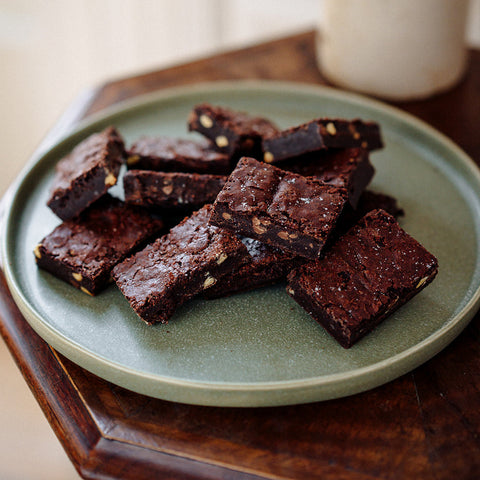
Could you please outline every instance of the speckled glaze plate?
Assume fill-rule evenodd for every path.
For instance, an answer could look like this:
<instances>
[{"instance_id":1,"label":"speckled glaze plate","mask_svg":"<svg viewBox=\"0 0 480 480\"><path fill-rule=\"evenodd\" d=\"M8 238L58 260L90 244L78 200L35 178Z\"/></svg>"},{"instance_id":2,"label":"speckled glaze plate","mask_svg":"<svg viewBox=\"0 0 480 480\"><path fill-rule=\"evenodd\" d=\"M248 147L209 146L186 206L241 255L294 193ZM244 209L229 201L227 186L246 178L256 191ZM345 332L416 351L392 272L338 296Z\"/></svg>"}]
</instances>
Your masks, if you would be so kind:
<instances>
[{"instance_id":1,"label":"speckled glaze plate","mask_svg":"<svg viewBox=\"0 0 480 480\"><path fill-rule=\"evenodd\" d=\"M477 311L480 303L480 174L472 160L447 138L413 117L373 100L328 88L271 82L229 82L205 84L163 91L138 98L90 119L44 154L33 159L18 181L6 214L2 243L4 269L13 297L26 318L39 335L64 355L88 370L116 384L146 395L186 403L221 406L269 406L310 402L350 395L385 383L409 371L432 357L456 337ZM187 132L186 119L192 106L203 101L226 105L270 118L283 128L321 116L371 119L381 124L386 147L370 156L377 172L370 188L395 195L406 213L401 225L438 257L440 268L435 281L350 350L343 349L285 293L285 286L281 285L210 301L200 299L191 301L179 309L168 325L146 326L136 315L114 285L93 299L36 267L32 251L35 245L60 222L45 205L55 163L77 143L88 135L110 124L116 125L129 143L142 134L158 134L187 137L195 135Z\"/></svg>"}]
</instances>

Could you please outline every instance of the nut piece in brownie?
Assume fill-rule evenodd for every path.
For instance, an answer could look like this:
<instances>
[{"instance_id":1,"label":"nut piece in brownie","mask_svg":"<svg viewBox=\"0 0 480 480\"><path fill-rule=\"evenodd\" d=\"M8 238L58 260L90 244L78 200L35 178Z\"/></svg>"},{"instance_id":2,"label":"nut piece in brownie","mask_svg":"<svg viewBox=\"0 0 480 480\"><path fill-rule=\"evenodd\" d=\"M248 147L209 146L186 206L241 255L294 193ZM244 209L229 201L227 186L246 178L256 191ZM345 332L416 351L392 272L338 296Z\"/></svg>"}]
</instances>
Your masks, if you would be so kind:
<instances>
[{"instance_id":1,"label":"nut piece in brownie","mask_svg":"<svg viewBox=\"0 0 480 480\"><path fill-rule=\"evenodd\" d=\"M348 199L347 189L326 184L312 177L306 177L285 171L271 165L248 158L242 158L217 197L211 219L212 224L232 230L241 235L250 237L297 255L315 259L319 257L324 246L332 233Z\"/></svg>"},{"instance_id":2,"label":"nut piece in brownie","mask_svg":"<svg viewBox=\"0 0 480 480\"><path fill-rule=\"evenodd\" d=\"M346 149L339 149L325 150L287 161L278 164L278 167L305 176L313 176L328 184L341 187L345 187L348 191L350 205L355 208L362 193L373 177L375 171L369 159L369 151L361 148L348 148Z\"/></svg>"},{"instance_id":3,"label":"nut piece in brownie","mask_svg":"<svg viewBox=\"0 0 480 480\"><path fill-rule=\"evenodd\" d=\"M164 136L156 137L149 137L145 136L137 140L128 151L127 168L161 171L176 172L189 172L219 174L227 174L231 172L229 156L215 150L213 146L205 140L195 141L187 139L173 138Z\"/></svg>"},{"instance_id":4,"label":"nut piece in brownie","mask_svg":"<svg viewBox=\"0 0 480 480\"><path fill-rule=\"evenodd\" d=\"M219 151L225 153L231 157L236 161L242 156L251 156L260 158L262 154L261 142L264 137L273 135L278 132L277 127L267 119L259 117L254 117L242 112L235 111L219 106L215 106L205 103L195 106L190 115L188 121L188 126L190 131L197 131L213 142Z\"/></svg>"},{"instance_id":5,"label":"nut piece in brownie","mask_svg":"<svg viewBox=\"0 0 480 480\"><path fill-rule=\"evenodd\" d=\"M245 264L234 270L228 275L223 277L213 286L204 292L205 298L217 298L230 295L237 292L250 290L261 287L277 283L286 279L287 274L295 267L299 266L305 259L288 253L276 248L260 242L254 239L243 237L242 241L247 248L251 259Z\"/></svg>"},{"instance_id":6,"label":"nut piece in brownie","mask_svg":"<svg viewBox=\"0 0 480 480\"><path fill-rule=\"evenodd\" d=\"M123 139L114 127L108 127L104 131L91 135L75 147L70 154L60 160L56 167L56 173L54 178L50 197L47 204L54 213L63 220L67 220L76 216L91 204L105 194L109 188L116 184L120 168L124 161L125 152Z\"/></svg>"},{"instance_id":7,"label":"nut piece in brownie","mask_svg":"<svg viewBox=\"0 0 480 480\"><path fill-rule=\"evenodd\" d=\"M34 252L37 265L88 294L95 295L108 285L112 268L135 250L144 246L148 240L153 239L161 231L163 224L161 220L153 217L144 210L129 206L107 194L96 202L74 219L67 220L58 226L35 247Z\"/></svg>"},{"instance_id":8,"label":"nut piece in brownie","mask_svg":"<svg viewBox=\"0 0 480 480\"><path fill-rule=\"evenodd\" d=\"M213 203L217 195L224 185L227 177L218 175L187 173L160 172L143 170L129 170L124 175L123 182L125 197L125 202L139 206L168 209L179 211L193 211L208 203Z\"/></svg>"},{"instance_id":9,"label":"nut piece in brownie","mask_svg":"<svg viewBox=\"0 0 480 480\"><path fill-rule=\"evenodd\" d=\"M419 292L432 281L437 273L438 265L437 259L400 227L394 217L382 210L373 210L365 216L341 238L325 255L321 260L309 262L291 272L288 277L287 292L344 347L348 348L375 327L395 310Z\"/></svg>"},{"instance_id":10,"label":"nut piece in brownie","mask_svg":"<svg viewBox=\"0 0 480 480\"><path fill-rule=\"evenodd\" d=\"M319 118L298 126L287 129L265 138L263 142L264 162L273 163L313 152L330 148L346 148L359 147L370 150L382 148L383 144L379 125L374 122L365 122L359 119L349 120L341 119Z\"/></svg>"},{"instance_id":11,"label":"nut piece in brownie","mask_svg":"<svg viewBox=\"0 0 480 480\"><path fill-rule=\"evenodd\" d=\"M166 323L177 308L192 297L215 284L217 280L248 260L248 253L246 247L234 233L208 224L211 213L211 205L206 205L176 226L165 235L116 266L113 270L113 276L118 286L135 311L147 324Z\"/></svg>"}]
</instances>

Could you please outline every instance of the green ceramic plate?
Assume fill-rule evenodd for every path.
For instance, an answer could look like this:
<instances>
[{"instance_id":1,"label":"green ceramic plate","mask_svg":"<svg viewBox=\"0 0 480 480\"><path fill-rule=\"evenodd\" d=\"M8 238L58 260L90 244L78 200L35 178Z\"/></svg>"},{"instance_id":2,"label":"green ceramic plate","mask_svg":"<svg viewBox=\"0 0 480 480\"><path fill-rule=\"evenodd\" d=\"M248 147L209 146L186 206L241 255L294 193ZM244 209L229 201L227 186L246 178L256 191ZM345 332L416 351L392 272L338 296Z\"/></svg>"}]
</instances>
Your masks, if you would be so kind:
<instances>
[{"instance_id":1,"label":"green ceramic plate","mask_svg":"<svg viewBox=\"0 0 480 480\"><path fill-rule=\"evenodd\" d=\"M457 336L473 316L480 304L480 173L471 160L448 139L415 118L375 101L331 89L294 84L263 82L229 82L166 90L140 98L90 119L49 151L33 161L19 180L7 212L2 248L5 271L14 299L33 328L58 351L88 370L114 383L146 395L185 403L222 406L259 406L303 403L349 395L383 384L412 369L433 356ZM320 116L359 117L380 122L387 148L371 155L377 171L371 188L395 195L406 212L401 225L439 258L439 275L432 284L351 349L345 351L285 293L283 285L212 301L194 300L180 308L168 325L146 326L134 313L114 285L94 299L36 268L32 251L35 245L58 224L58 220L45 205L55 163L84 137L110 124L116 125L129 143L142 134L158 134L188 137L186 118L193 105L204 101L226 105L270 118L283 128Z\"/></svg>"}]
</instances>

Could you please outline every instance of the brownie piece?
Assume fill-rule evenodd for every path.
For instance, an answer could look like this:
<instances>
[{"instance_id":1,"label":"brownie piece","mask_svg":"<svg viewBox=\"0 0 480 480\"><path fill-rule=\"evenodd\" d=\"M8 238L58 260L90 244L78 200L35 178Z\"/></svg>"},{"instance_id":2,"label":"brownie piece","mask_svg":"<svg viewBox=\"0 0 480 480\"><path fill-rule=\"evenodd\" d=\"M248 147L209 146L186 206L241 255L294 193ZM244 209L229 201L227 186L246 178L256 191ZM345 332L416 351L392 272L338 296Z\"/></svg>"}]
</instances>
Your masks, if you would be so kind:
<instances>
[{"instance_id":1,"label":"brownie piece","mask_svg":"<svg viewBox=\"0 0 480 480\"><path fill-rule=\"evenodd\" d=\"M211 224L231 229L239 234L256 239L294 254L310 258L318 258L325 244L332 232L348 198L347 189L326 184L312 177L306 177L285 171L271 165L246 157L241 159L217 197L211 219Z\"/></svg>"},{"instance_id":2,"label":"brownie piece","mask_svg":"<svg viewBox=\"0 0 480 480\"><path fill-rule=\"evenodd\" d=\"M157 207L168 209L186 211L193 211L208 203L213 203L217 195L224 185L227 178L226 176L190 173L159 172L142 170L128 170L123 177L123 183L126 203L147 207Z\"/></svg>"},{"instance_id":3,"label":"brownie piece","mask_svg":"<svg viewBox=\"0 0 480 480\"><path fill-rule=\"evenodd\" d=\"M185 139L165 137L166 136L154 137L150 137L144 136L137 140L128 151L127 168L172 172L189 172L219 174L228 174L231 170L229 156L215 150L213 146L207 141L196 141Z\"/></svg>"},{"instance_id":4,"label":"brownie piece","mask_svg":"<svg viewBox=\"0 0 480 480\"><path fill-rule=\"evenodd\" d=\"M278 164L278 167L305 176L313 176L328 184L336 186L345 187L348 191L350 204L354 208L357 206L360 196L373 177L375 171L369 159L369 154L368 150L360 148L348 148L346 149L335 149L316 152L290 161L286 161Z\"/></svg>"},{"instance_id":5,"label":"brownie piece","mask_svg":"<svg viewBox=\"0 0 480 480\"><path fill-rule=\"evenodd\" d=\"M260 158L262 154L261 142L264 137L273 135L278 132L277 127L270 121L264 118L251 116L247 113L235 111L219 106L214 106L204 103L199 105L195 106L189 117L188 126L190 131L197 131L213 142L219 151L225 153L234 159L235 163L242 156L251 156Z\"/></svg>"},{"instance_id":6,"label":"brownie piece","mask_svg":"<svg viewBox=\"0 0 480 480\"><path fill-rule=\"evenodd\" d=\"M70 154L60 160L56 167L56 173L54 178L50 197L46 203L54 213L63 220L67 220L76 216L95 201L105 194L110 187L116 184L121 165L124 161L124 142L120 135L114 127L108 127L104 131L91 135L75 147Z\"/></svg>"},{"instance_id":7,"label":"brownie piece","mask_svg":"<svg viewBox=\"0 0 480 480\"><path fill-rule=\"evenodd\" d=\"M287 129L263 139L264 162L272 163L313 152L330 148L345 148L360 147L370 150L380 149L383 145L379 125L374 122L365 122L359 119L349 120L341 119L319 118L298 126Z\"/></svg>"},{"instance_id":8,"label":"brownie piece","mask_svg":"<svg viewBox=\"0 0 480 480\"><path fill-rule=\"evenodd\" d=\"M344 347L348 348L370 331L394 311L420 291L432 281L437 273L438 265L437 259L400 227L394 217L382 210L375 210L368 213L337 242L325 255L323 259L307 263L289 273L287 292Z\"/></svg>"},{"instance_id":9,"label":"brownie piece","mask_svg":"<svg viewBox=\"0 0 480 480\"><path fill-rule=\"evenodd\" d=\"M213 286L204 292L205 298L217 298L227 296L234 293L253 289L277 283L286 279L287 274L294 268L298 266L305 261L303 258L289 253L247 237L243 237L242 241L247 248L250 258L248 262L233 271L228 275L223 277Z\"/></svg>"},{"instance_id":10,"label":"brownie piece","mask_svg":"<svg viewBox=\"0 0 480 480\"><path fill-rule=\"evenodd\" d=\"M167 234L116 266L113 270L113 276L118 286L135 311L147 324L166 323L178 307L197 294L215 284L217 280L248 260L248 253L246 247L236 235L229 231L209 225L212 206L206 205L176 226Z\"/></svg>"},{"instance_id":11,"label":"brownie piece","mask_svg":"<svg viewBox=\"0 0 480 480\"><path fill-rule=\"evenodd\" d=\"M77 218L64 221L40 242L34 249L35 258L38 266L87 293L94 296L108 285L112 268L137 248L143 247L146 242L160 233L163 223L160 219L153 217L144 210L129 206L107 194L92 205Z\"/></svg>"},{"instance_id":12,"label":"brownie piece","mask_svg":"<svg viewBox=\"0 0 480 480\"><path fill-rule=\"evenodd\" d=\"M332 239L332 243L336 241L339 237L345 233L361 219L361 218L372 210L381 209L385 211L397 219L405 214L404 210L399 206L397 200L393 197L383 193L366 190L360 196L356 209L349 205L347 205L341 215L338 222Z\"/></svg>"},{"instance_id":13,"label":"brownie piece","mask_svg":"<svg viewBox=\"0 0 480 480\"><path fill-rule=\"evenodd\" d=\"M355 210L356 220L357 221L367 213L371 211L371 210L380 209L384 210L396 218L403 216L405 213L403 209L398 205L397 199L389 195L382 193L369 190L365 190L360 197L358 204Z\"/></svg>"}]
</instances>

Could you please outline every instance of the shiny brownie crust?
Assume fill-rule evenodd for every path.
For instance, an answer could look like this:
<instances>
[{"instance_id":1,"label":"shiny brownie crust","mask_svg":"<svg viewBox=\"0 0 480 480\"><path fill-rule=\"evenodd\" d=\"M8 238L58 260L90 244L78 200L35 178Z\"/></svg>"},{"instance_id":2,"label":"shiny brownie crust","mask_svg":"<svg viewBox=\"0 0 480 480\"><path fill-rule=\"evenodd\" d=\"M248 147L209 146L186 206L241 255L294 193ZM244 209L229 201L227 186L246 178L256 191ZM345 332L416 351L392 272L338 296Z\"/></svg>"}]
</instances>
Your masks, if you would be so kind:
<instances>
[{"instance_id":1,"label":"shiny brownie crust","mask_svg":"<svg viewBox=\"0 0 480 480\"><path fill-rule=\"evenodd\" d=\"M423 289L434 279L438 269L437 259L400 227L394 217L382 210L375 210L368 213L337 242L322 260L307 263L291 272L288 277L287 292L345 348L349 348L394 311Z\"/></svg>"},{"instance_id":2,"label":"shiny brownie crust","mask_svg":"<svg viewBox=\"0 0 480 480\"><path fill-rule=\"evenodd\" d=\"M241 159L217 197L211 219L212 224L232 230L241 235L253 238L291 253L309 258L318 258L332 233L348 198L346 189L328 185L316 179L291 173L247 157Z\"/></svg>"},{"instance_id":3,"label":"shiny brownie crust","mask_svg":"<svg viewBox=\"0 0 480 480\"><path fill-rule=\"evenodd\" d=\"M113 270L113 277L122 292L134 310L147 324L166 323L180 305L204 290L214 285L220 277L227 274L248 260L248 253L246 247L234 233L208 224L211 213L211 205L206 205L176 226L167 234L116 266Z\"/></svg>"}]
</instances>

